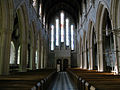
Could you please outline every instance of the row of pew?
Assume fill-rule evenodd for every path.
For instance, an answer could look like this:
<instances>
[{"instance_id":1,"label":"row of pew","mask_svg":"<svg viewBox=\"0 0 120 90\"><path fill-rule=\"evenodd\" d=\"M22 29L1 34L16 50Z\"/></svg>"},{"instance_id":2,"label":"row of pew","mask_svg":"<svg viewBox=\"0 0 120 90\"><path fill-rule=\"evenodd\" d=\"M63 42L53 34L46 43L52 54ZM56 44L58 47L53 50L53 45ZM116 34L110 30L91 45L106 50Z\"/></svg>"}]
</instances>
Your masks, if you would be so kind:
<instances>
[{"instance_id":1,"label":"row of pew","mask_svg":"<svg viewBox=\"0 0 120 90\"><path fill-rule=\"evenodd\" d=\"M47 90L47 88L52 79L56 73L56 70L48 69L43 69L39 70L33 70L26 72L21 72L15 73L5 76L0 76L0 90Z\"/></svg>"},{"instance_id":2,"label":"row of pew","mask_svg":"<svg viewBox=\"0 0 120 90\"><path fill-rule=\"evenodd\" d=\"M78 88L78 90L120 90L120 75L114 75L114 73L106 72L99 72L95 70L85 70L77 68L73 68L75 69L67 69L67 71L69 75L77 86Z\"/></svg>"}]
</instances>

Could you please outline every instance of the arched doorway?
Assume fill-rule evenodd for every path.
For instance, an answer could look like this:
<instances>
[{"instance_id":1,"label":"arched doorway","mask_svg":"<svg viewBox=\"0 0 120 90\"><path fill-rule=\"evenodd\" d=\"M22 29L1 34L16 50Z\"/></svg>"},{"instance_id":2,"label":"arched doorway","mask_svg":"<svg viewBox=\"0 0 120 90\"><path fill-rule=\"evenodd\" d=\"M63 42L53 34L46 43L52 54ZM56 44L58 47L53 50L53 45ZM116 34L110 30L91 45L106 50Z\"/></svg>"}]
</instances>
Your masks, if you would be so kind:
<instances>
[{"instance_id":1,"label":"arched doorway","mask_svg":"<svg viewBox=\"0 0 120 90\"><path fill-rule=\"evenodd\" d=\"M68 59L64 59L63 62L63 71L67 71L66 70L68 67Z\"/></svg>"},{"instance_id":2,"label":"arched doorway","mask_svg":"<svg viewBox=\"0 0 120 90\"><path fill-rule=\"evenodd\" d=\"M57 72L63 71L62 70L62 61L63 60L59 59L57 61Z\"/></svg>"}]
</instances>

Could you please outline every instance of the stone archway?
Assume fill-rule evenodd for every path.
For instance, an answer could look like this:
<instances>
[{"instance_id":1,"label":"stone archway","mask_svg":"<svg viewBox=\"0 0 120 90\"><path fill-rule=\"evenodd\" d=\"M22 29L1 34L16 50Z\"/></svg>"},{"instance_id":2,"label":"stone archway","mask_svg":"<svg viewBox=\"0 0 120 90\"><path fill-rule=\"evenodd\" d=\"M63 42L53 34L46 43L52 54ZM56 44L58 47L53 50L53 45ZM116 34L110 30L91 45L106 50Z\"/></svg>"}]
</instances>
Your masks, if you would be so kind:
<instances>
[{"instance_id":1,"label":"stone archway","mask_svg":"<svg viewBox=\"0 0 120 90\"><path fill-rule=\"evenodd\" d=\"M100 3L98 7L97 16L96 22L97 42L97 51L98 57L97 55L98 63L97 61L98 65L98 70L101 71L111 71L107 68L109 67L111 68L110 62L111 64L110 57L108 60L108 56L107 58L106 54L110 54L110 53L112 49L111 47L113 43L114 46L113 38L113 34L111 30L112 30L111 20L110 17L109 12L107 8L108 7L104 7L106 6ZM112 41L112 43L109 42ZM111 36L111 40L110 38Z\"/></svg>"},{"instance_id":2,"label":"stone archway","mask_svg":"<svg viewBox=\"0 0 120 90\"><path fill-rule=\"evenodd\" d=\"M107 71L111 71L112 69L113 67L114 69L115 64L114 66L115 62L115 58L113 58L114 56L114 51L113 53L114 48L114 44L113 35L111 22L110 18L109 13L106 8L105 10L102 23L102 33L103 47L103 60L104 70Z\"/></svg>"},{"instance_id":3,"label":"stone archway","mask_svg":"<svg viewBox=\"0 0 120 90\"><path fill-rule=\"evenodd\" d=\"M89 64L89 70L97 69L98 66L97 61L97 44L96 37L96 33L93 22L91 19L89 22L88 28L89 26L88 35L88 50L89 62L88 60Z\"/></svg>"},{"instance_id":4,"label":"stone archway","mask_svg":"<svg viewBox=\"0 0 120 90\"><path fill-rule=\"evenodd\" d=\"M18 21L20 36L20 42L19 43L21 44L19 44L21 48L20 49L21 53L20 54L20 61L19 70L23 72L26 71L27 67L27 51L28 47L27 49L28 45L28 40L27 42L28 38L28 34L27 36L28 28L29 24L27 23L28 21L27 22L28 18L28 14L27 16L28 13L27 13L25 4L21 5L21 6L17 11Z\"/></svg>"}]
</instances>

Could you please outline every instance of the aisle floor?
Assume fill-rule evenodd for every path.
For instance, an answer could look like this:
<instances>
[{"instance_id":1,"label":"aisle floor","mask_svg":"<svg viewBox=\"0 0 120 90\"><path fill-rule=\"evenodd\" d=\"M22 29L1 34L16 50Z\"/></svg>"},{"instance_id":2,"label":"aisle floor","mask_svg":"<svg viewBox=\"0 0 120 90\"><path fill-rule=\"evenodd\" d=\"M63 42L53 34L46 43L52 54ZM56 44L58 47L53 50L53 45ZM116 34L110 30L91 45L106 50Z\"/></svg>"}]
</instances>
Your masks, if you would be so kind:
<instances>
[{"instance_id":1,"label":"aisle floor","mask_svg":"<svg viewBox=\"0 0 120 90\"><path fill-rule=\"evenodd\" d=\"M54 81L53 81L48 89L49 90L78 90L76 86L70 79L67 73L68 72L58 72L57 76L56 76Z\"/></svg>"}]
</instances>

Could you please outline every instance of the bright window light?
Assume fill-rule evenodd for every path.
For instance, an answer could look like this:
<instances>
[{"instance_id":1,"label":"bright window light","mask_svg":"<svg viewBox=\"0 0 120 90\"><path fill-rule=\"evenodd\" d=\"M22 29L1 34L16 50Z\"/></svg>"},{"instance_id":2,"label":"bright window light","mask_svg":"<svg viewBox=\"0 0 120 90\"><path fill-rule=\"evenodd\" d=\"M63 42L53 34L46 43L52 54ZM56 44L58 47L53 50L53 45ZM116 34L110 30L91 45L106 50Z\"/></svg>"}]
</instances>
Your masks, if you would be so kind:
<instances>
[{"instance_id":1,"label":"bright window light","mask_svg":"<svg viewBox=\"0 0 120 90\"><path fill-rule=\"evenodd\" d=\"M61 42L64 42L64 13L62 12L60 16L61 16Z\"/></svg>"},{"instance_id":2,"label":"bright window light","mask_svg":"<svg viewBox=\"0 0 120 90\"><path fill-rule=\"evenodd\" d=\"M59 46L59 19L56 19L56 46Z\"/></svg>"},{"instance_id":3,"label":"bright window light","mask_svg":"<svg viewBox=\"0 0 120 90\"><path fill-rule=\"evenodd\" d=\"M36 0L33 0L33 5L35 8L36 4Z\"/></svg>"},{"instance_id":4,"label":"bright window light","mask_svg":"<svg viewBox=\"0 0 120 90\"><path fill-rule=\"evenodd\" d=\"M18 51L18 55L17 64L20 64L20 51L21 47L19 45Z\"/></svg>"},{"instance_id":5,"label":"bright window light","mask_svg":"<svg viewBox=\"0 0 120 90\"><path fill-rule=\"evenodd\" d=\"M40 17L42 14L42 5L40 3L39 12Z\"/></svg>"},{"instance_id":6,"label":"bright window light","mask_svg":"<svg viewBox=\"0 0 120 90\"><path fill-rule=\"evenodd\" d=\"M74 50L74 28L72 24L71 27L71 50Z\"/></svg>"},{"instance_id":7,"label":"bright window light","mask_svg":"<svg viewBox=\"0 0 120 90\"><path fill-rule=\"evenodd\" d=\"M54 25L51 25L51 50L54 50Z\"/></svg>"},{"instance_id":8,"label":"bright window light","mask_svg":"<svg viewBox=\"0 0 120 90\"><path fill-rule=\"evenodd\" d=\"M69 46L69 19L66 19L66 46Z\"/></svg>"},{"instance_id":9,"label":"bright window light","mask_svg":"<svg viewBox=\"0 0 120 90\"><path fill-rule=\"evenodd\" d=\"M14 64L15 62L15 47L13 42L11 42L10 55L10 64Z\"/></svg>"}]
</instances>

